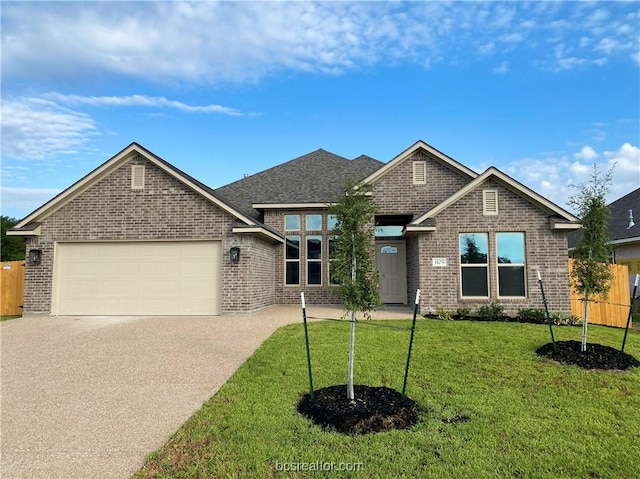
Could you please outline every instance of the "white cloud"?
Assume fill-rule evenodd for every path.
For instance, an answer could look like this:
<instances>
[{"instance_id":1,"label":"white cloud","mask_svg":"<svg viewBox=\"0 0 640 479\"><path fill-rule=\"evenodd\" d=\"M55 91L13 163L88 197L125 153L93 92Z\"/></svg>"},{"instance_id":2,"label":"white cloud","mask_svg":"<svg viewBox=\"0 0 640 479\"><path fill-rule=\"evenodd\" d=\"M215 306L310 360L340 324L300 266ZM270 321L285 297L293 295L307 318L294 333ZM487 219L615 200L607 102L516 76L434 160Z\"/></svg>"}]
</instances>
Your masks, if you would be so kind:
<instances>
[{"instance_id":1,"label":"white cloud","mask_svg":"<svg viewBox=\"0 0 640 479\"><path fill-rule=\"evenodd\" d=\"M2 215L18 218L22 218L42 205L61 192L57 189L21 188L8 187L2 186L0 195L2 199Z\"/></svg>"},{"instance_id":2,"label":"white cloud","mask_svg":"<svg viewBox=\"0 0 640 479\"><path fill-rule=\"evenodd\" d=\"M71 154L83 149L92 134L95 134L96 126L91 118L86 114L65 108L51 101L38 98L24 98L19 100L2 100L2 152L3 158L21 159L35 159L40 160L54 157L61 154Z\"/></svg>"},{"instance_id":3,"label":"white cloud","mask_svg":"<svg viewBox=\"0 0 640 479\"><path fill-rule=\"evenodd\" d=\"M609 165L611 166L615 165L615 168L620 175L629 176L631 177L629 179L636 182L636 184L640 184L640 148L632 145L629 143L624 143L618 150L612 151L605 151L604 155L608 160Z\"/></svg>"},{"instance_id":4,"label":"white cloud","mask_svg":"<svg viewBox=\"0 0 640 479\"><path fill-rule=\"evenodd\" d=\"M568 199L577 192L575 187L589 182L593 169L593 165L597 164L601 171L605 172L614 167L612 181L607 199L610 203L639 187L640 183L640 147L625 143L615 151L605 151L601 156L590 147L586 146L572 156L579 161L571 161L567 155L546 155L540 158L525 158L511 162L503 169L511 176L562 207L569 210Z\"/></svg>"},{"instance_id":5,"label":"white cloud","mask_svg":"<svg viewBox=\"0 0 640 479\"><path fill-rule=\"evenodd\" d=\"M281 71L316 72L334 75L373 64L413 61L419 64L427 57L432 68L439 62L479 61L472 53L484 55L502 54L518 49L543 68L561 70L585 64L600 65L603 58L637 56L637 22L637 14L633 2L578 4L570 2L488 2L405 2L61 2L10 2L3 6L2 67L4 80L65 78L83 82L110 74L180 85L191 83L252 82ZM554 48L563 44L562 55L557 55Z\"/></svg>"},{"instance_id":6,"label":"white cloud","mask_svg":"<svg viewBox=\"0 0 640 479\"><path fill-rule=\"evenodd\" d=\"M509 70L508 62L506 61L502 61L499 66L495 67L492 71L495 73L502 74L507 73Z\"/></svg>"},{"instance_id":7,"label":"white cloud","mask_svg":"<svg viewBox=\"0 0 640 479\"><path fill-rule=\"evenodd\" d=\"M609 55L619 46L619 42L613 39L609 38L602 38L595 47L595 50Z\"/></svg>"},{"instance_id":8,"label":"white cloud","mask_svg":"<svg viewBox=\"0 0 640 479\"><path fill-rule=\"evenodd\" d=\"M139 106L155 108L171 108L190 113L220 113L235 116L239 116L243 113L235 109L215 104L200 106L194 106L173 100L169 100L164 97L153 97L141 95L119 96L90 96L68 95L57 93L49 93L42 96L59 103L78 105L105 106L121 106L134 107Z\"/></svg>"},{"instance_id":9,"label":"white cloud","mask_svg":"<svg viewBox=\"0 0 640 479\"><path fill-rule=\"evenodd\" d=\"M573 154L574 158L581 159L589 161L594 159L597 158L598 154L597 153L592 147L588 146L584 146L580 151L580 152Z\"/></svg>"}]
</instances>

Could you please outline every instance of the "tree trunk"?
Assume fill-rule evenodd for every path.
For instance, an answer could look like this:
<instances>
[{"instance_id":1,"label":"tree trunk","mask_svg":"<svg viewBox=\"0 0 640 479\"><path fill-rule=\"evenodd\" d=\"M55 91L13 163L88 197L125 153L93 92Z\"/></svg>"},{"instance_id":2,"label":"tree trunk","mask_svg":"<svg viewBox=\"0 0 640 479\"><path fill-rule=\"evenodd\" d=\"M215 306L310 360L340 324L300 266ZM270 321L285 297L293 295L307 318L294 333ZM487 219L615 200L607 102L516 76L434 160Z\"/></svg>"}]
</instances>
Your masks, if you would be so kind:
<instances>
[{"instance_id":1,"label":"tree trunk","mask_svg":"<svg viewBox=\"0 0 640 479\"><path fill-rule=\"evenodd\" d=\"M588 309L588 293L585 293L585 296L583 300L583 320L581 350L582 352L586 352L587 339Z\"/></svg>"},{"instance_id":2,"label":"tree trunk","mask_svg":"<svg viewBox=\"0 0 640 479\"><path fill-rule=\"evenodd\" d=\"M354 391L353 378L354 360L355 338L355 323L356 311L352 309L351 314L350 336L349 355L348 374L347 387L347 394L348 398L352 403L354 400ZM356 270L357 262L356 264L355 243L352 250L352 281L355 282L357 275Z\"/></svg>"},{"instance_id":3,"label":"tree trunk","mask_svg":"<svg viewBox=\"0 0 640 479\"><path fill-rule=\"evenodd\" d=\"M348 373L347 394L349 401L354 401L354 386L353 381L354 359L355 333L355 311L351 311L351 316L350 335L349 358Z\"/></svg>"}]
</instances>

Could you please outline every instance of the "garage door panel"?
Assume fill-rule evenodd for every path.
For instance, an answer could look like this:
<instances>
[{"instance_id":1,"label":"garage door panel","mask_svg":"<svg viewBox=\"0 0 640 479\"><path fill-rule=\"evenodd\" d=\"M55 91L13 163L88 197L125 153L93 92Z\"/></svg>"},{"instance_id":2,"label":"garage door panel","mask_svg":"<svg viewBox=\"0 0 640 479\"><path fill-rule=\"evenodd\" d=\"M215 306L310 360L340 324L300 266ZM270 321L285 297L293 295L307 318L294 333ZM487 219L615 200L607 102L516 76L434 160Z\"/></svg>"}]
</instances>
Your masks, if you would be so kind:
<instances>
[{"instance_id":1,"label":"garage door panel","mask_svg":"<svg viewBox=\"0 0 640 479\"><path fill-rule=\"evenodd\" d=\"M198 242L59 243L56 253L56 271L57 315L211 315L220 313L221 242L211 241Z\"/></svg>"}]
</instances>

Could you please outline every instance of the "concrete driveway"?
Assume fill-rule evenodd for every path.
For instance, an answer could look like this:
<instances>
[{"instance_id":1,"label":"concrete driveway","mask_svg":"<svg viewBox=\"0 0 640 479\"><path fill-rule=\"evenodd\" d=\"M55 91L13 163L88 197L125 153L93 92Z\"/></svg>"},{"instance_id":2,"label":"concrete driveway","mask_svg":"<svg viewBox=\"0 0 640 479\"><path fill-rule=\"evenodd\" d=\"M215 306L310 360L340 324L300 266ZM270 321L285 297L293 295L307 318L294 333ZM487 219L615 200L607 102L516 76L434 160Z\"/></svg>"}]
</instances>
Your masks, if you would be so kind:
<instances>
[{"instance_id":1,"label":"concrete driveway","mask_svg":"<svg viewBox=\"0 0 640 479\"><path fill-rule=\"evenodd\" d=\"M65 478L127 478L142 466L148 453L160 448L177 429L219 389L256 348L280 326L302 320L299 306L276 306L249 316L215 317L26 317L0 323L0 476L4 479ZM308 307L309 316L338 318L343 313L336 307ZM378 313L375 317L411 317L407 309Z\"/></svg>"}]
</instances>

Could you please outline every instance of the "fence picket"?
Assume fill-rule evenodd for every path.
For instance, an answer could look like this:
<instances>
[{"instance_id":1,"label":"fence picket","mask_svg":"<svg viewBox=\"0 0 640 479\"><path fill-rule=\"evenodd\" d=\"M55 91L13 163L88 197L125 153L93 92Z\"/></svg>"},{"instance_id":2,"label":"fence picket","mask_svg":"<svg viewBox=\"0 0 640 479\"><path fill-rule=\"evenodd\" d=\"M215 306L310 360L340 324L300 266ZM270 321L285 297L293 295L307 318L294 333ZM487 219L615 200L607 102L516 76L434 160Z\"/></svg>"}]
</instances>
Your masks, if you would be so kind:
<instances>
[{"instance_id":1,"label":"fence picket","mask_svg":"<svg viewBox=\"0 0 640 479\"><path fill-rule=\"evenodd\" d=\"M624 265L620 265L613 264L610 265L613 277L609 294L608 300L604 301L601 297L595 297L589 302L588 311L588 320L590 324L598 324L623 328L626 326L630 303L628 266ZM571 290L571 310L572 314L581 318L583 317L582 302L582 296L577 293L572 287ZM573 260L569 258L569 271L571 271Z\"/></svg>"},{"instance_id":2,"label":"fence picket","mask_svg":"<svg viewBox=\"0 0 640 479\"><path fill-rule=\"evenodd\" d=\"M0 263L0 315L4 316L17 315L21 315L24 295L25 261L10 261Z\"/></svg>"}]
</instances>

